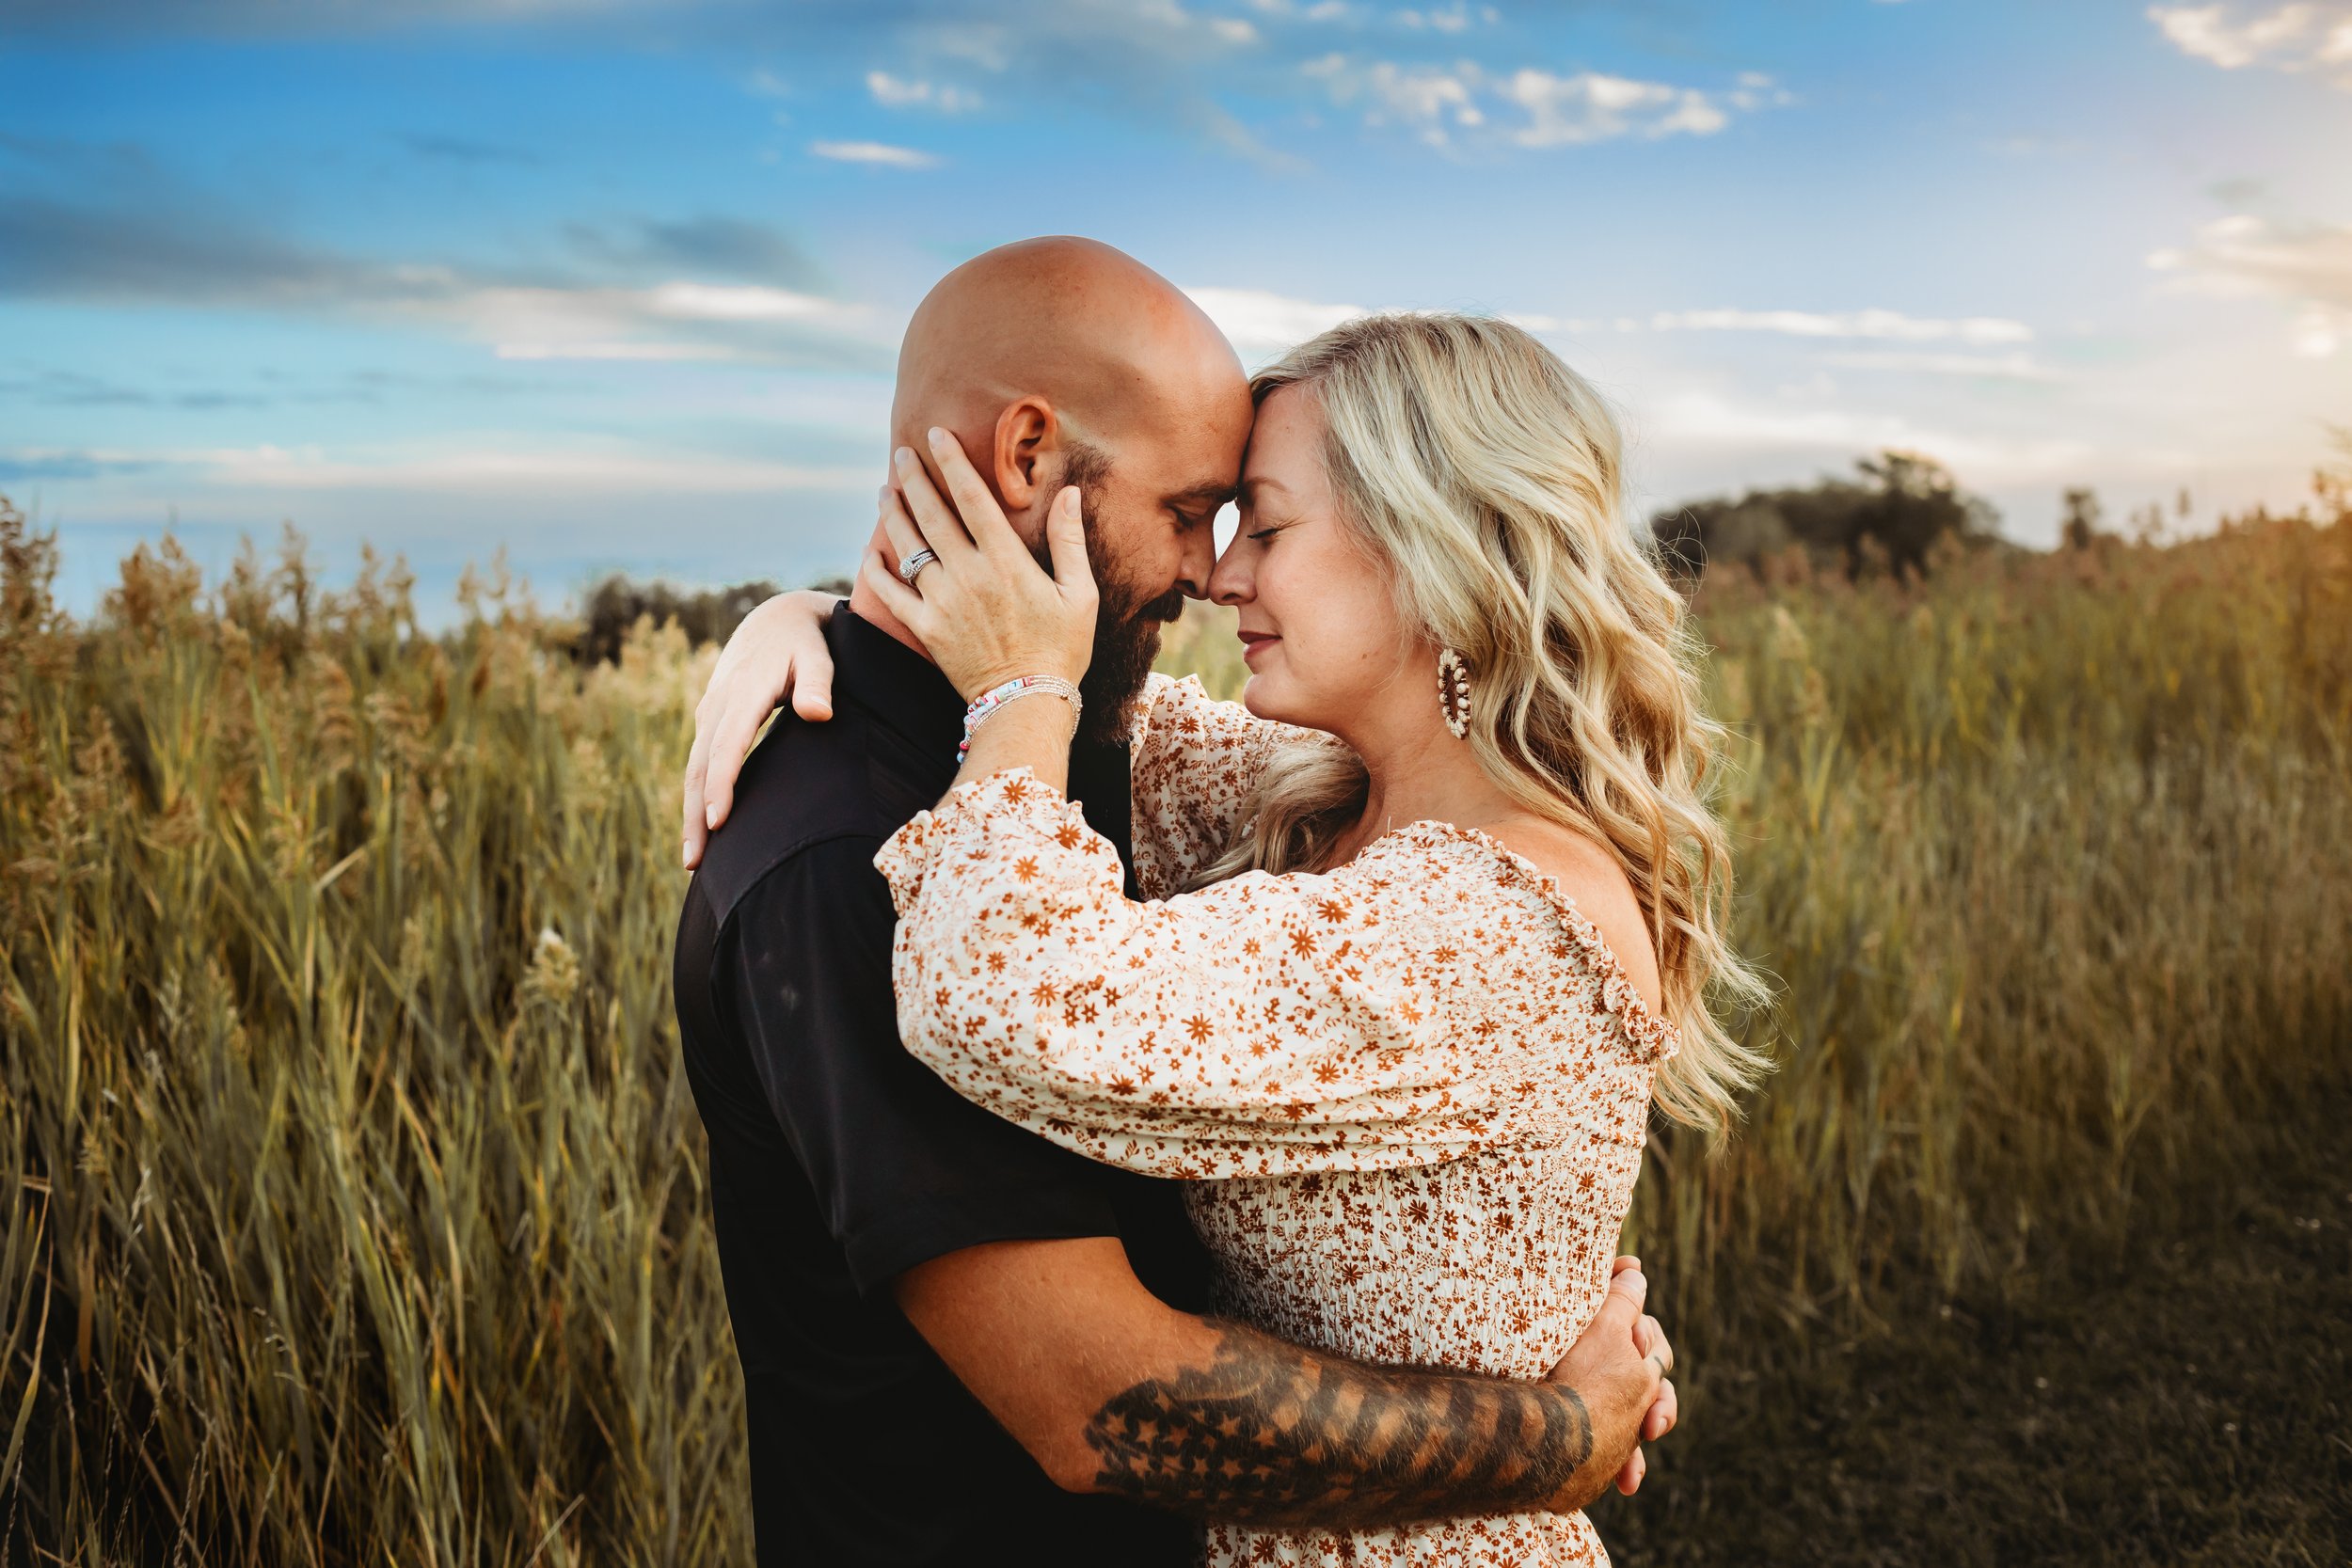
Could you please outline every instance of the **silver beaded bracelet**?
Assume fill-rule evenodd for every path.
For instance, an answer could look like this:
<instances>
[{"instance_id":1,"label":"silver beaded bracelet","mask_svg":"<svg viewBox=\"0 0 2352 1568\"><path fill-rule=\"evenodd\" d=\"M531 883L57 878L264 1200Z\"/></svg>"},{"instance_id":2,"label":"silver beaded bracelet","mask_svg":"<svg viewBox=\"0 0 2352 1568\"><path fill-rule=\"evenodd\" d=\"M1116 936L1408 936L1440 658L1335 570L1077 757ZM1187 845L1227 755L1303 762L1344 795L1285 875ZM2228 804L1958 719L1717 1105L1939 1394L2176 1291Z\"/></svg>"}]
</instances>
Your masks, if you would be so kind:
<instances>
[{"instance_id":1,"label":"silver beaded bracelet","mask_svg":"<svg viewBox=\"0 0 2352 1568\"><path fill-rule=\"evenodd\" d=\"M964 734L956 754L959 765L966 759L977 726L1005 704L1025 696L1037 694L1058 696L1070 703L1073 732L1083 705L1078 687L1065 678L1049 675L1030 675L1014 678L984 692L968 705L964 721Z\"/></svg>"}]
</instances>

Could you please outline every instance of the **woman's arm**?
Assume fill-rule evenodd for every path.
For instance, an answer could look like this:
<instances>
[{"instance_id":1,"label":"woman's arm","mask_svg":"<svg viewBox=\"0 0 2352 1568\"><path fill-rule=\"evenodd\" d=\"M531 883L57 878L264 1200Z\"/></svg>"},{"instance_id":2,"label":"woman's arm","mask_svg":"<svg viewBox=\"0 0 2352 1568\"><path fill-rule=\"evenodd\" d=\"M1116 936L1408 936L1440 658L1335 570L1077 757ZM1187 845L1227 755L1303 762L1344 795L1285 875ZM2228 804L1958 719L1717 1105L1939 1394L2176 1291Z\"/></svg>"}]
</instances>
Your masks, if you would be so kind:
<instances>
[{"instance_id":1,"label":"woman's arm","mask_svg":"<svg viewBox=\"0 0 2352 1568\"><path fill-rule=\"evenodd\" d=\"M1560 1026L1534 1016L1517 984L1496 995L1460 972L1456 954L1527 952L1519 971L1547 974L1566 952L1550 906L1525 906L1497 881L1485 852L1435 850L1409 891L1357 865L1327 876L1248 874L1177 899L1128 902L1117 854L1061 794L1071 715L1060 698L1025 697L987 717L948 795L893 836L878 858L900 915L893 969L902 1042L967 1099L1089 1157L1166 1177L1205 1177L1434 1164L1546 1131L1577 1097L1523 1092L1534 1071L1587 1072L1604 1065L1592 1052L1546 1051ZM1047 522L1057 574L1041 574L949 436L932 453L962 513L949 511L911 452L899 454L903 502L884 516L900 559L937 553L910 587L871 553L864 582L924 643L967 698L1022 674L1073 679L1090 651L1093 599L1076 508L1065 493ZM1647 1093L1647 1062L1627 1056L1620 1088Z\"/></svg>"},{"instance_id":2,"label":"woman's arm","mask_svg":"<svg viewBox=\"0 0 2352 1568\"><path fill-rule=\"evenodd\" d=\"M1553 1068L1541 1039L1475 1018L1441 952L1446 936L1396 906L1388 881L1364 869L1280 878L1254 872L1168 901L1127 901L1115 851L1061 795L1025 767L964 783L887 842L876 863L890 879L900 920L892 966L902 1043L968 1100L1090 1158L1159 1176L1194 1179L1437 1164L1540 1134L1576 1096L1513 1093L1510 1085ZM1412 890L1416 909L1442 899L1437 867ZM1020 744L1009 724L1003 749Z\"/></svg>"},{"instance_id":3,"label":"woman's arm","mask_svg":"<svg viewBox=\"0 0 2352 1568\"><path fill-rule=\"evenodd\" d=\"M1147 688L1131 743L1131 836L1138 882L1147 896L1164 896L1188 885L1231 846L1269 764L1289 748L1320 747L1344 754L1345 744L1328 734L1259 718L1240 703L1211 698L1196 677L1174 679L1155 673Z\"/></svg>"},{"instance_id":4,"label":"woman's arm","mask_svg":"<svg viewBox=\"0 0 2352 1568\"><path fill-rule=\"evenodd\" d=\"M831 719L833 664L823 635L838 596L815 589L776 594L755 609L734 631L719 657L695 711L695 732L684 778L682 859L687 870L698 866L710 833L723 823L731 808L733 787L763 723L788 697L798 717L813 722Z\"/></svg>"}]
</instances>

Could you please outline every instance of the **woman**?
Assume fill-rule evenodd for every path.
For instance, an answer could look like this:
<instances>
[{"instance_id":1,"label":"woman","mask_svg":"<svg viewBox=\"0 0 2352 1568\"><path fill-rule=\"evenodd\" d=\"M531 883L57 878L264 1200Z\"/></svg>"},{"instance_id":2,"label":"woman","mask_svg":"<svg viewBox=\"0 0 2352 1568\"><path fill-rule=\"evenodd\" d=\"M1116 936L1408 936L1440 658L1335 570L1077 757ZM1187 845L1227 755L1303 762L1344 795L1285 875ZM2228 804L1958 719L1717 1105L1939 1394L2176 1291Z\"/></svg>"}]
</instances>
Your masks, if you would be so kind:
<instances>
[{"instance_id":1,"label":"woman","mask_svg":"<svg viewBox=\"0 0 2352 1568\"><path fill-rule=\"evenodd\" d=\"M875 553L862 575L974 705L968 759L947 797L892 838L880 858L901 913L894 973L907 1048L975 1102L1091 1158L1189 1182L1189 1212L1219 1262L1225 1307L1287 1338L1366 1358L1535 1378L1560 1355L1601 1302L1654 1101L1679 1120L1721 1126L1758 1063L1708 1015L1707 995L1752 996L1757 984L1722 938L1725 849L1699 789L1715 734L1699 713L1679 602L1620 521L1619 437L1599 398L1532 337L1501 323L1456 315L1393 315L1336 327L1261 374L1238 531L1210 582L1211 598L1236 607L1250 675L1243 705L1208 700L1196 682L1153 677L1132 730L1136 876L1150 903L1125 900L1119 861L1060 793L1095 605L1073 490L1048 523L1055 574L1041 573L951 438L933 433L951 507L905 451L886 524L900 560L934 554L907 585ZM1210 1562L1605 1562L1584 1516L1524 1513L1349 1534L1211 1527Z\"/></svg>"}]
</instances>

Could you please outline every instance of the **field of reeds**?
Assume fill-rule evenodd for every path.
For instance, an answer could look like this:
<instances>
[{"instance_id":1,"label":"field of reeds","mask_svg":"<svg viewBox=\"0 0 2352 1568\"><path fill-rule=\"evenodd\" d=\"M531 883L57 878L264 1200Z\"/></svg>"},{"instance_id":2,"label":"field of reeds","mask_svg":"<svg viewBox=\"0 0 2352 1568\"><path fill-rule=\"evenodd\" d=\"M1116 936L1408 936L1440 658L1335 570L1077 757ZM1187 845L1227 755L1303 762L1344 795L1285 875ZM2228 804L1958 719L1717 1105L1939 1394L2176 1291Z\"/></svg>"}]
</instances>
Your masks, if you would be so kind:
<instances>
[{"instance_id":1,"label":"field of reeds","mask_svg":"<svg viewBox=\"0 0 2352 1568\"><path fill-rule=\"evenodd\" d=\"M327 591L293 550L207 585L171 550L135 555L97 616L70 622L49 597L56 546L0 505L0 1561L310 1564L681 1564L748 1560L738 1385L667 988L679 767L710 651L647 626L612 664L582 667L564 650L574 631L481 584L455 631L425 635L396 568ZM1722 799L1740 836L1739 940L1777 976L1779 1002L1742 1025L1780 1064L1727 1148L1661 1132L1630 1227L1691 1370L1687 1425L1756 1406L1740 1389L1815 1339L1867 1344L1921 1312L2022 1291L2076 1257L2187 1222L2189 1195L2309 1157L2315 1107L2352 1106L2352 515L2332 507L2165 547L2108 541L2061 554L1947 550L1926 578L1717 574L1698 595L1715 705L1735 734ZM1603 1530L1658 1542L1699 1504L1674 1489L1603 1515ZM1205 617L1177 628L1166 660L1231 685L1236 666ZM1719 1501L1708 1527L1738 1545L1745 1523ZM2314 1535L2277 1560L2329 1560Z\"/></svg>"}]
</instances>

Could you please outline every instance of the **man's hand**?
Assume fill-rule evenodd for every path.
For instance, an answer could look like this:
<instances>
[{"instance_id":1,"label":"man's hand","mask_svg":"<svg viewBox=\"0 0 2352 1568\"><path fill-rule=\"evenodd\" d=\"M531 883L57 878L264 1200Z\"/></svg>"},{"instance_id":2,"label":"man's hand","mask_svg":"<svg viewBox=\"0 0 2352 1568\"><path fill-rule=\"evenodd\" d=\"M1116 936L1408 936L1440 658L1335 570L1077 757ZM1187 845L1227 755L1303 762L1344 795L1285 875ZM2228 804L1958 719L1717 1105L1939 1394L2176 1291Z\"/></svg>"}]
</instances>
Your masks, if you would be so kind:
<instances>
[{"instance_id":1,"label":"man's hand","mask_svg":"<svg viewBox=\"0 0 2352 1568\"><path fill-rule=\"evenodd\" d=\"M1620 1493L1633 1495L1645 1474L1646 1463L1640 1445L1661 1437L1675 1427L1679 1414L1677 1394L1669 1376L1674 1365L1673 1351L1658 1320L1645 1312L1647 1286L1637 1257L1615 1259L1608 1297L1579 1340L1548 1376L1579 1390L1591 1413L1595 1435L1594 1462L1580 1468L1579 1481L1591 1490L1572 1505L1581 1508L1600 1494L1599 1477L1612 1475Z\"/></svg>"},{"instance_id":2,"label":"man's hand","mask_svg":"<svg viewBox=\"0 0 2352 1568\"><path fill-rule=\"evenodd\" d=\"M695 711L695 732L684 781L682 860L688 870L698 866L710 832L723 823L731 806L734 784L762 724L788 696L797 716L812 722L830 719L833 667L823 632L836 595L809 590L777 594L755 609L738 626L721 655Z\"/></svg>"}]
</instances>

